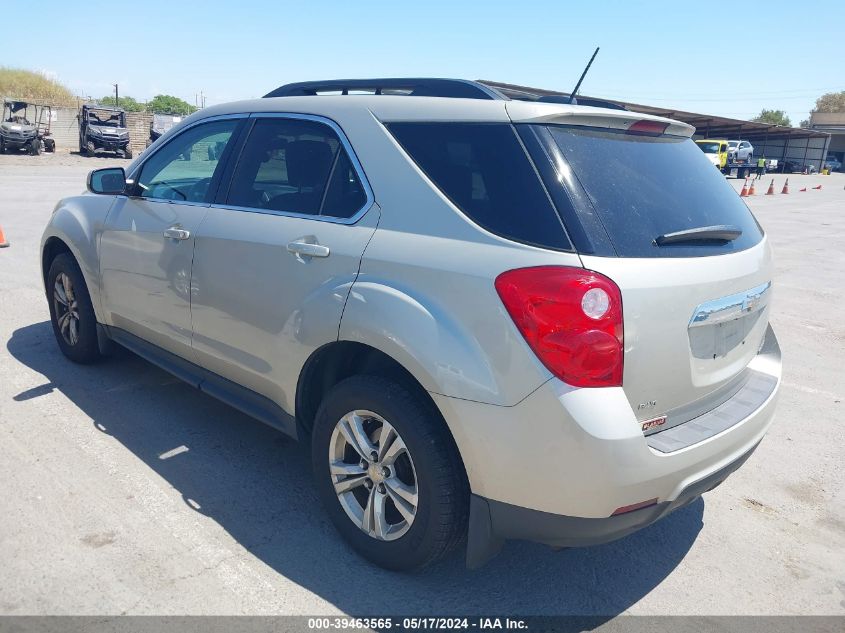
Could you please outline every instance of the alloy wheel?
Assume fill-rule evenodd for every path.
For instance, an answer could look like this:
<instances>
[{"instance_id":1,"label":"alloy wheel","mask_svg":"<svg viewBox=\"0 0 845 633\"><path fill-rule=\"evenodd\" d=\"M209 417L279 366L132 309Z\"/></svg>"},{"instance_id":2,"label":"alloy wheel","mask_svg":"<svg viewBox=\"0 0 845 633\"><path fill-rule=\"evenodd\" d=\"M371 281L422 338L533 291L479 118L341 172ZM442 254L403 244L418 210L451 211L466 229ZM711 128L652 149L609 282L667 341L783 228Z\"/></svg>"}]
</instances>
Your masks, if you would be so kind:
<instances>
[{"instance_id":1,"label":"alloy wheel","mask_svg":"<svg viewBox=\"0 0 845 633\"><path fill-rule=\"evenodd\" d=\"M79 339L79 308L72 282L66 273L60 273L55 279L53 296L56 321L62 337L68 345L75 346Z\"/></svg>"},{"instance_id":2,"label":"alloy wheel","mask_svg":"<svg viewBox=\"0 0 845 633\"><path fill-rule=\"evenodd\" d=\"M395 540L407 533L416 517L419 499L416 473L413 461L405 443L391 424L376 413L364 410L354 410L343 416L337 423L332 433L329 449L329 466L333 485L339 501L347 515L357 527L376 540L385 541Z\"/></svg>"}]
</instances>

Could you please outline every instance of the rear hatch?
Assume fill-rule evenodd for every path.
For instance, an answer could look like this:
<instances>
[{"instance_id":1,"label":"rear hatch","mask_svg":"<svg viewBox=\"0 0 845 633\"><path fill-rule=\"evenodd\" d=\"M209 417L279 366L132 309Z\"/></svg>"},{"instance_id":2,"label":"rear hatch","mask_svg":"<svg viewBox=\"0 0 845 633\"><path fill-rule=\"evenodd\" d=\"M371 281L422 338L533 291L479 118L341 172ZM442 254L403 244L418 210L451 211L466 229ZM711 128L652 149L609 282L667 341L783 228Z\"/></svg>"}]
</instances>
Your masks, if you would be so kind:
<instances>
[{"instance_id":1,"label":"rear hatch","mask_svg":"<svg viewBox=\"0 0 845 633\"><path fill-rule=\"evenodd\" d=\"M736 392L747 378L746 367L761 347L767 327L772 269L770 251L762 231L750 211L689 136L693 129L626 112L627 121L615 111L603 126L598 112L588 126L567 117L545 117L541 123L517 125L571 234L585 267L611 278L622 292L624 328L624 365L623 388L640 422L682 410L687 420L713 408Z\"/></svg>"}]
</instances>

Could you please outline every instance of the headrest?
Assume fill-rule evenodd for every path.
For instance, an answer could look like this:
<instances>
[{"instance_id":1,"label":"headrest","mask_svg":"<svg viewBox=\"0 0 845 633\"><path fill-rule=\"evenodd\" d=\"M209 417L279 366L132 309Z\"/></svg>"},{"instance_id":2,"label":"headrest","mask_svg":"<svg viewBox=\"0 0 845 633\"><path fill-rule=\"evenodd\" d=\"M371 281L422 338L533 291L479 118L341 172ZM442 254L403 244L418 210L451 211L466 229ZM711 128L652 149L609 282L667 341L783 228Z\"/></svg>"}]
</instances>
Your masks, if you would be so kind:
<instances>
[{"instance_id":1,"label":"headrest","mask_svg":"<svg viewBox=\"0 0 845 633\"><path fill-rule=\"evenodd\" d=\"M306 140L288 142L285 151L288 181L292 185L299 187L311 187L323 184L331 167L333 153L330 145L322 141Z\"/></svg>"}]
</instances>

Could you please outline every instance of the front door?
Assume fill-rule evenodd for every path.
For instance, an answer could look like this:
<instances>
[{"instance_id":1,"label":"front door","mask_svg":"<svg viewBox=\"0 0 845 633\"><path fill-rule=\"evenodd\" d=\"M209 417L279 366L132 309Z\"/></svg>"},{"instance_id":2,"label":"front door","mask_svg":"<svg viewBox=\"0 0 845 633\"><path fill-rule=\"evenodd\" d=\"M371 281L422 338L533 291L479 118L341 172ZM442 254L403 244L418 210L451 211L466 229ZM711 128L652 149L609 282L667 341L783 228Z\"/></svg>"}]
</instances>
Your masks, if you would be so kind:
<instances>
[{"instance_id":1,"label":"front door","mask_svg":"<svg viewBox=\"0 0 845 633\"><path fill-rule=\"evenodd\" d=\"M191 320L190 315L190 282L195 233L207 211L209 201L215 192L227 147L239 123L238 119L228 118L201 123L185 130L155 152L132 174L131 195L118 197L109 214L101 239L100 267L102 284L102 302L108 324L135 335L183 357L190 357Z\"/></svg>"},{"instance_id":2,"label":"front door","mask_svg":"<svg viewBox=\"0 0 845 633\"><path fill-rule=\"evenodd\" d=\"M255 119L226 192L221 192L219 203L212 205L197 232L192 283L193 345L199 364L270 399L291 414L299 369L314 349L337 339L340 319L349 290L358 273L362 254L376 227L379 211L350 147L335 124L312 117L290 115Z\"/></svg>"}]
</instances>

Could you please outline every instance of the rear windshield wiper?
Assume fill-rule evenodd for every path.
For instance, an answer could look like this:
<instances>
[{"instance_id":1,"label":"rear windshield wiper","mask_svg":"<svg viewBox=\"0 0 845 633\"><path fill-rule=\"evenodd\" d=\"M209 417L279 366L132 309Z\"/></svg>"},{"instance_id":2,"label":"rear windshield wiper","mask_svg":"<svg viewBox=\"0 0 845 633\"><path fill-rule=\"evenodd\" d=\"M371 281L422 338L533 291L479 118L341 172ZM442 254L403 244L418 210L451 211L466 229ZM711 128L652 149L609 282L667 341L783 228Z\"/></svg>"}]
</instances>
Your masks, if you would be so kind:
<instances>
[{"instance_id":1,"label":"rear windshield wiper","mask_svg":"<svg viewBox=\"0 0 845 633\"><path fill-rule=\"evenodd\" d=\"M655 238L655 243L659 246L686 242L705 241L721 241L725 242L732 241L740 237L742 233L741 229L732 225L715 225L695 228L664 234Z\"/></svg>"}]
</instances>

